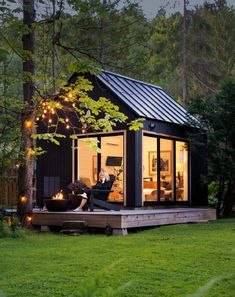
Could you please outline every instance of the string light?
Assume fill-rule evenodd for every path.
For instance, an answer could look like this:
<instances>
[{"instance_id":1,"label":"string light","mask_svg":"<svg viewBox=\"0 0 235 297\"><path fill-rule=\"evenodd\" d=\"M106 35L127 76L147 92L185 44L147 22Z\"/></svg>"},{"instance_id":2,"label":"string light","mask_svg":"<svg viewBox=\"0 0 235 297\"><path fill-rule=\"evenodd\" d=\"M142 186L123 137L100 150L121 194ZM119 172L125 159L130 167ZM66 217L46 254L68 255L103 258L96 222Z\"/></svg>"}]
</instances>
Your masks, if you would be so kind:
<instances>
[{"instance_id":1,"label":"string light","mask_svg":"<svg viewBox=\"0 0 235 297\"><path fill-rule=\"evenodd\" d=\"M71 127L68 125L66 125L66 129L69 129Z\"/></svg>"},{"instance_id":2,"label":"string light","mask_svg":"<svg viewBox=\"0 0 235 297\"><path fill-rule=\"evenodd\" d=\"M45 118L45 115L43 113L42 118Z\"/></svg>"},{"instance_id":3,"label":"string light","mask_svg":"<svg viewBox=\"0 0 235 297\"><path fill-rule=\"evenodd\" d=\"M23 203L27 201L27 197L26 196L22 196L21 198L21 202L23 202Z\"/></svg>"},{"instance_id":4,"label":"string light","mask_svg":"<svg viewBox=\"0 0 235 297\"><path fill-rule=\"evenodd\" d=\"M39 121L39 117L38 118L37 116L36 121Z\"/></svg>"},{"instance_id":5,"label":"string light","mask_svg":"<svg viewBox=\"0 0 235 297\"><path fill-rule=\"evenodd\" d=\"M76 107L76 104L74 103L71 105L74 107Z\"/></svg>"},{"instance_id":6,"label":"string light","mask_svg":"<svg viewBox=\"0 0 235 297\"><path fill-rule=\"evenodd\" d=\"M82 129L82 133L85 133L87 131L84 129Z\"/></svg>"},{"instance_id":7,"label":"string light","mask_svg":"<svg viewBox=\"0 0 235 297\"><path fill-rule=\"evenodd\" d=\"M26 120L25 123L25 127L27 128L31 128L32 126L32 121L28 120Z\"/></svg>"},{"instance_id":8,"label":"string light","mask_svg":"<svg viewBox=\"0 0 235 297\"><path fill-rule=\"evenodd\" d=\"M68 97L72 98L72 94L70 93L69 92Z\"/></svg>"},{"instance_id":9,"label":"string light","mask_svg":"<svg viewBox=\"0 0 235 297\"><path fill-rule=\"evenodd\" d=\"M58 101L56 104L57 108L59 105Z\"/></svg>"},{"instance_id":10,"label":"string light","mask_svg":"<svg viewBox=\"0 0 235 297\"><path fill-rule=\"evenodd\" d=\"M47 113L47 110L45 108L44 113Z\"/></svg>"},{"instance_id":11,"label":"string light","mask_svg":"<svg viewBox=\"0 0 235 297\"><path fill-rule=\"evenodd\" d=\"M67 117L65 121L68 122L69 122L69 119Z\"/></svg>"},{"instance_id":12,"label":"string light","mask_svg":"<svg viewBox=\"0 0 235 297\"><path fill-rule=\"evenodd\" d=\"M29 223L32 221L32 217L31 216L27 216L27 218L26 218Z\"/></svg>"},{"instance_id":13,"label":"string light","mask_svg":"<svg viewBox=\"0 0 235 297\"><path fill-rule=\"evenodd\" d=\"M52 119L49 119L49 123L52 123Z\"/></svg>"},{"instance_id":14,"label":"string light","mask_svg":"<svg viewBox=\"0 0 235 297\"><path fill-rule=\"evenodd\" d=\"M20 166L20 164L16 164L16 168L19 168Z\"/></svg>"}]
</instances>

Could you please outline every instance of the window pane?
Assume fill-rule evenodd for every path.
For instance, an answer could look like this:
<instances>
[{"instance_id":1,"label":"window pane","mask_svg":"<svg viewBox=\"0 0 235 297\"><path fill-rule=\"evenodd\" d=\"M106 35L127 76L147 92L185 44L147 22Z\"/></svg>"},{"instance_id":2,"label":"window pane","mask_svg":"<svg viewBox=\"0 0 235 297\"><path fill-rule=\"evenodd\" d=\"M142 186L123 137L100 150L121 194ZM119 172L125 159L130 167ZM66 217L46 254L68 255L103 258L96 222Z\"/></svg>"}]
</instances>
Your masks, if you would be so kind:
<instances>
[{"instance_id":1,"label":"window pane","mask_svg":"<svg viewBox=\"0 0 235 297\"><path fill-rule=\"evenodd\" d=\"M78 178L83 180L86 185L90 187L90 186L95 184L97 180L97 154L96 150L91 148L90 145L91 142L97 142L97 138L87 138L85 139L79 139L78 142L78 175L77 173Z\"/></svg>"},{"instance_id":2,"label":"window pane","mask_svg":"<svg viewBox=\"0 0 235 297\"><path fill-rule=\"evenodd\" d=\"M176 200L179 201L187 201L188 199L188 156L187 145L185 142L181 142L177 141L176 144Z\"/></svg>"},{"instance_id":3,"label":"window pane","mask_svg":"<svg viewBox=\"0 0 235 297\"><path fill-rule=\"evenodd\" d=\"M160 201L173 201L173 142L172 140L160 139Z\"/></svg>"},{"instance_id":4,"label":"window pane","mask_svg":"<svg viewBox=\"0 0 235 297\"><path fill-rule=\"evenodd\" d=\"M147 136L143 136L143 153L142 157L143 161L143 201L157 201L157 138Z\"/></svg>"},{"instance_id":5,"label":"window pane","mask_svg":"<svg viewBox=\"0 0 235 297\"><path fill-rule=\"evenodd\" d=\"M115 179L112 190L115 192L110 193L108 200L111 201L115 201L124 202L124 170L123 163L124 165L123 142L123 138L122 134L117 136L113 136L101 137L101 168L107 171L110 175L114 175Z\"/></svg>"}]
</instances>

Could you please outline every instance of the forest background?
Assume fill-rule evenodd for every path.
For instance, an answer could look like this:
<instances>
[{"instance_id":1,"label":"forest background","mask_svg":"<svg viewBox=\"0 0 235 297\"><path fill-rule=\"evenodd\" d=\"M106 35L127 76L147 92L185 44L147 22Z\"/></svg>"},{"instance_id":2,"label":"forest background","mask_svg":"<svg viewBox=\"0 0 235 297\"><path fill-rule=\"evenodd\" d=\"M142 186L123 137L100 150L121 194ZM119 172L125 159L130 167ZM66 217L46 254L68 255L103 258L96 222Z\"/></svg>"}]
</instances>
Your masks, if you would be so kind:
<instances>
[{"instance_id":1,"label":"forest background","mask_svg":"<svg viewBox=\"0 0 235 297\"><path fill-rule=\"evenodd\" d=\"M210 183L218 214L230 215L235 199L235 146L234 141L235 79L235 9L224 0L209 1L194 7L188 0L183 1L183 10L179 12L169 13L167 4L158 10L152 19L146 18L139 1L97 0L43 1L25 0L21 3L14 0L2 0L0 4L0 169L1 173L14 164L26 162L26 151L22 143L30 139L34 126L27 127L28 106L35 103L35 98L47 98L55 94L68 80L74 71L94 71L95 67L113 71L158 85L165 89L181 103L188 107L191 112L200 118L202 125L199 135L206 134L208 141L208 149L209 171L205 181ZM192 146L203 145L194 134L191 142ZM24 43L25 37L30 35L31 40L28 48ZM33 86L33 92L25 93L26 84ZM30 155L41 154L40 149L33 149ZM31 117L35 123L37 115L32 113ZM33 70L25 64L30 61ZM25 128L31 130L25 133ZM32 97L27 99L27 94Z\"/></svg>"}]
</instances>

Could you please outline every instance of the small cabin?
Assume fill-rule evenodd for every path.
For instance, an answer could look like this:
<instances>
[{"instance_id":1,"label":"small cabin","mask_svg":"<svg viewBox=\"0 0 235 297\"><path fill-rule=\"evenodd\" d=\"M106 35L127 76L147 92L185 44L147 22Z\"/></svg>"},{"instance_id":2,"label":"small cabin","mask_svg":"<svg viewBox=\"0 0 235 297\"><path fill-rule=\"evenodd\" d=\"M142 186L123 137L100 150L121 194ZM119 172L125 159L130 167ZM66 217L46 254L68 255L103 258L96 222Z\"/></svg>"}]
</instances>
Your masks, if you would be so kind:
<instances>
[{"instance_id":1,"label":"small cabin","mask_svg":"<svg viewBox=\"0 0 235 297\"><path fill-rule=\"evenodd\" d=\"M126 125L120 125L111 133L89 133L78 135L78 139L61 139L61 145L46 144L47 153L38 158L36 169L37 191L37 201L39 205L43 203L43 199L51 197L61 189L66 190L68 183L81 178L89 186L96 183L98 174L101 169L105 169L109 174L114 176L113 192L109 196L108 201L120 204L124 207L132 208L146 206L177 205L198 206L207 205L207 191L201 180L201 176L207 172L206 156L205 152L190 151L187 139L187 131L191 128L185 124L187 119L187 110L165 91L161 87L108 71L103 71L98 74L81 74L92 82L94 88L89 95L94 99L101 97L109 98L115 104L119 106L121 112L127 115L130 120L145 118L143 129L136 131L130 131ZM101 150L100 154L87 145L87 141L98 141ZM79 73L74 73L69 82L74 82Z\"/></svg>"}]
</instances>

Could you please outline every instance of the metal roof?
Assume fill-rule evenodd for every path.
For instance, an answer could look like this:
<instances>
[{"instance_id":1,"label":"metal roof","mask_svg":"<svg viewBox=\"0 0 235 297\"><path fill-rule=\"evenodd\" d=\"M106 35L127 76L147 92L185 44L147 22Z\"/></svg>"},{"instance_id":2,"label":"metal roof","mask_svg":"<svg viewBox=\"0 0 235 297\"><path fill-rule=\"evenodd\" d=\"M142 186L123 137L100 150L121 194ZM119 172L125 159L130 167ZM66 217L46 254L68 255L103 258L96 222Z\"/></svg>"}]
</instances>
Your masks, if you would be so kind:
<instances>
[{"instance_id":1,"label":"metal roof","mask_svg":"<svg viewBox=\"0 0 235 297\"><path fill-rule=\"evenodd\" d=\"M149 119L153 119L176 124L184 124L187 120L188 111L181 105L172 97L168 94L160 87L141 81L137 80L121 75L108 71L102 70L101 74L97 75L98 78L121 99L131 109L135 112L137 116L144 117Z\"/></svg>"}]
</instances>

